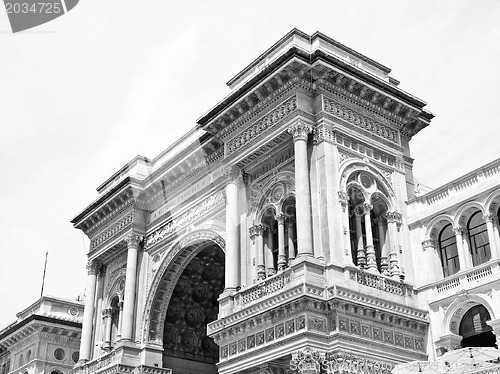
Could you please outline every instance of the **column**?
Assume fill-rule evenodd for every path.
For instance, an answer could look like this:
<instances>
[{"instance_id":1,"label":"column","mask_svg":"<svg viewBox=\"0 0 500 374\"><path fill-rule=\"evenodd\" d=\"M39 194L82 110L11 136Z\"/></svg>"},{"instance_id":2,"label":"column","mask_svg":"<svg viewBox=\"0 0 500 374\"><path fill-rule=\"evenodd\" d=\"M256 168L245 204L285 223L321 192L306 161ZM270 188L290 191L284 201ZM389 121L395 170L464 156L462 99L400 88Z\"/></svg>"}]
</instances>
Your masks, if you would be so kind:
<instances>
[{"instance_id":1,"label":"column","mask_svg":"<svg viewBox=\"0 0 500 374\"><path fill-rule=\"evenodd\" d=\"M381 255L380 263L381 265L381 273L387 276L390 274L389 267L389 247L386 243L385 237L386 233L385 220L381 214L376 220L378 228L379 239L379 243Z\"/></svg>"},{"instance_id":2,"label":"column","mask_svg":"<svg viewBox=\"0 0 500 374\"><path fill-rule=\"evenodd\" d=\"M363 204L364 224L365 222L366 245L366 254L367 270L374 273L378 273L376 258L373 242L373 237L371 223L371 211L373 207L371 204L365 203Z\"/></svg>"},{"instance_id":3,"label":"column","mask_svg":"<svg viewBox=\"0 0 500 374\"><path fill-rule=\"evenodd\" d=\"M225 265L225 290L235 290L239 285L238 279L239 277L239 254L240 250L239 245L239 236L238 229L239 225L238 212L238 187L236 179L237 175L237 171L232 168L230 178L232 179L226 187L226 242Z\"/></svg>"},{"instance_id":4,"label":"column","mask_svg":"<svg viewBox=\"0 0 500 374\"><path fill-rule=\"evenodd\" d=\"M92 344L92 336L95 298L97 275L100 265L97 261L90 261L87 265L88 274L87 279L85 303L84 316L83 315L82 335L80 345L80 362L85 362L90 360L90 355Z\"/></svg>"},{"instance_id":5,"label":"column","mask_svg":"<svg viewBox=\"0 0 500 374\"><path fill-rule=\"evenodd\" d=\"M104 349L110 349L111 347L111 338L112 318L112 310L111 308L107 308L102 311L102 313L105 327L104 344Z\"/></svg>"},{"instance_id":6,"label":"column","mask_svg":"<svg viewBox=\"0 0 500 374\"><path fill-rule=\"evenodd\" d=\"M399 244L398 235L398 230L397 226L401 221L401 214L396 212L387 212L386 215L388 229L389 235L390 246L389 263L389 272L391 277L400 280L400 267L398 257Z\"/></svg>"},{"instance_id":7,"label":"column","mask_svg":"<svg viewBox=\"0 0 500 374\"><path fill-rule=\"evenodd\" d=\"M286 257L285 248L285 232L284 228L285 218L283 214L279 214L276 216L276 220L278 224L278 271L282 271L285 269L287 261Z\"/></svg>"},{"instance_id":8,"label":"column","mask_svg":"<svg viewBox=\"0 0 500 374\"><path fill-rule=\"evenodd\" d=\"M275 250L274 242L273 233L274 235L272 228L268 227L267 230L267 235L265 245L265 265L267 269L267 276L275 275L276 271L276 270L274 266L274 248Z\"/></svg>"},{"instance_id":9,"label":"column","mask_svg":"<svg viewBox=\"0 0 500 374\"><path fill-rule=\"evenodd\" d=\"M121 340L121 336L123 317L123 303L121 300L118 305L119 307L119 314L118 325L117 336L116 340L118 341Z\"/></svg>"},{"instance_id":10,"label":"column","mask_svg":"<svg viewBox=\"0 0 500 374\"><path fill-rule=\"evenodd\" d=\"M352 266L355 262L355 259L353 258L351 244L350 232L351 228L350 229L349 210L349 199L347 193L344 191L338 191L339 204L341 204L342 214L343 234L343 238L342 242L344 247L343 251L345 258L345 263Z\"/></svg>"},{"instance_id":11,"label":"column","mask_svg":"<svg viewBox=\"0 0 500 374\"><path fill-rule=\"evenodd\" d=\"M356 231L356 238L357 258L356 262L358 267L364 269L366 266L366 257L362 234L362 221L363 210L361 206L356 206L354 210L355 217Z\"/></svg>"},{"instance_id":12,"label":"column","mask_svg":"<svg viewBox=\"0 0 500 374\"><path fill-rule=\"evenodd\" d=\"M137 264L139 242L140 244L141 237L132 233L124 240L127 244L127 261L124 298L122 332L121 336L122 340L133 341L133 336L134 319L136 288Z\"/></svg>"},{"instance_id":13,"label":"column","mask_svg":"<svg viewBox=\"0 0 500 374\"><path fill-rule=\"evenodd\" d=\"M249 236L251 241L250 256L250 262L247 264L251 267L250 278L250 284L254 283L258 278L257 269L258 264L257 263L257 259L256 238L256 226L254 225L249 228Z\"/></svg>"},{"instance_id":14,"label":"column","mask_svg":"<svg viewBox=\"0 0 500 374\"><path fill-rule=\"evenodd\" d=\"M256 225L255 228L256 253L257 269L257 274L259 280L265 279L265 275L264 252L264 248L263 237L264 229L263 225Z\"/></svg>"},{"instance_id":15,"label":"column","mask_svg":"<svg viewBox=\"0 0 500 374\"><path fill-rule=\"evenodd\" d=\"M464 270L472 268L472 263L470 254L466 250L463 244L463 236L464 230L463 226L459 226L453 228L456 238L457 251L459 259L460 267L459 265L459 270Z\"/></svg>"},{"instance_id":16,"label":"column","mask_svg":"<svg viewBox=\"0 0 500 374\"><path fill-rule=\"evenodd\" d=\"M497 241L495 236L494 227L494 223L495 215L492 213L488 213L483 216L483 217L486 222L487 230L490 246L491 254L491 258L494 259L498 259L499 257L499 250L497 246Z\"/></svg>"},{"instance_id":17,"label":"column","mask_svg":"<svg viewBox=\"0 0 500 374\"><path fill-rule=\"evenodd\" d=\"M292 217L291 217L287 219L288 244L288 262L289 264L294 260L296 256L295 243L295 232L294 223L295 223Z\"/></svg>"},{"instance_id":18,"label":"column","mask_svg":"<svg viewBox=\"0 0 500 374\"><path fill-rule=\"evenodd\" d=\"M307 149L308 134L312 132L312 127L300 121L286 129L293 136L294 144L295 170L296 205L297 227L297 236L298 256L305 255L313 256L311 204L310 186Z\"/></svg>"}]
</instances>

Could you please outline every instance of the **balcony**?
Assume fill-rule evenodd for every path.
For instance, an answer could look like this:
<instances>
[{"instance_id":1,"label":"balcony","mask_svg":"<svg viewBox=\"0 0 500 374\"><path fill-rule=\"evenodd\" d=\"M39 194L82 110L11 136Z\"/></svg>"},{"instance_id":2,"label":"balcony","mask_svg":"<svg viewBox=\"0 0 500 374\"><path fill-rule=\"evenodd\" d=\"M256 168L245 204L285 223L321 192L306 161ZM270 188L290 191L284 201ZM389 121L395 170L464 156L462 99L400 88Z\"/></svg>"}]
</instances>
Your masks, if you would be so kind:
<instances>
[{"instance_id":1,"label":"balcony","mask_svg":"<svg viewBox=\"0 0 500 374\"><path fill-rule=\"evenodd\" d=\"M496 259L467 270L455 274L437 282L432 283L418 289L421 291L427 290L431 293L430 297L434 300L441 299L453 295L458 291L469 290L481 284L485 284L500 279L500 261Z\"/></svg>"}]
</instances>

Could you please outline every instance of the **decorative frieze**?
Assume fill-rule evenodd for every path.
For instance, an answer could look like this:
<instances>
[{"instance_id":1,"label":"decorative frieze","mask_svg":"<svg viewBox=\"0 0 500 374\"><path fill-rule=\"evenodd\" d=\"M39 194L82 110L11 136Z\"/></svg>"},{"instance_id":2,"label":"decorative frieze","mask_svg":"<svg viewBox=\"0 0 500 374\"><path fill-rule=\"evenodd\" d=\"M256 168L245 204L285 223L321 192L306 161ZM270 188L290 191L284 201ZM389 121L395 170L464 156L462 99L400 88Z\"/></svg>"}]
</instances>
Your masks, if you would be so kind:
<instances>
[{"instance_id":1,"label":"decorative frieze","mask_svg":"<svg viewBox=\"0 0 500 374\"><path fill-rule=\"evenodd\" d=\"M127 228L132 225L134 217L134 211L131 211L112 225L112 226L104 231L96 237L91 241L91 249L93 250L100 246L107 241L126 229Z\"/></svg>"},{"instance_id":2,"label":"decorative frieze","mask_svg":"<svg viewBox=\"0 0 500 374\"><path fill-rule=\"evenodd\" d=\"M175 218L159 229L147 236L145 247L147 249L163 240L169 236L178 232L216 207L225 203L225 197L223 191L219 191L205 199L198 205L184 213L177 218Z\"/></svg>"},{"instance_id":3,"label":"decorative frieze","mask_svg":"<svg viewBox=\"0 0 500 374\"><path fill-rule=\"evenodd\" d=\"M297 109L297 100L296 96L293 96L263 118L255 123L242 133L227 142L227 156L239 150L259 136L275 126L279 122Z\"/></svg>"},{"instance_id":4,"label":"decorative frieze","mask_svg":"<svg viewBox=\"0 0 500 374\"><path fill-rule=\"evenodd\" d=\"M393 143L398 144L398 135L397 131L387 126L383 125L360 114L324 96L324 105L323 109L328 113L333 115L369 132Z\"/></svg>"}]
</instances>

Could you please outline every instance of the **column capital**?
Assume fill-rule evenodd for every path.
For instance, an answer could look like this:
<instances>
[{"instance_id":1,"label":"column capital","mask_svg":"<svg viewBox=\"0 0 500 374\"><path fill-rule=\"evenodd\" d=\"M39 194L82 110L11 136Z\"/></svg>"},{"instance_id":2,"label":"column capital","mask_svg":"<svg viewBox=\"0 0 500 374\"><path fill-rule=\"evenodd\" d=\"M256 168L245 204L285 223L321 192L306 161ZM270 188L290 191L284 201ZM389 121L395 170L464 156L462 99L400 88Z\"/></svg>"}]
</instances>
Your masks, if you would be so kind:
<instances>
[{"instance_id":1,"label":"column capital","mask_svg":"<svg viewBox=\"0 0 500 374\"><path fill-rule=\"evenodd\" d=\"M253 240L256 234L256 226L254 225L249 228L249 235L252 240Z\"/></svg>"},{"instance_id":2,"label":"column capital","mask_svg":"<svg viewBox=\"0 0 500 374\"><path fill-rule=\"evenodd\" d=\"M422 242L422 248L424 251L428 248L436 249L436 241L433 239L427 239Z\"/></svg>"},{"instance_id":3,"label":"column capital","mask_svg":"<svg viewBox=\"0 0 500 374\"><path fill-rule=\"evenodd\" d=\"M355 206L353 210L355 217L356 217L360 218L364 216L364 209L362 204L359 204Z\"/></svg>"},{"instance_id":4,"label":"column capital","mask_svg":"<svg viewBox=\"0 0 500 374\"><path fill-rule=\"evenodd\" d=\"M460 225L459 226L455 226L453 227L453 231L455 234L456 235L463 235L464 231L464 227Z\"/></svg>"},{"instance_id":5,"label":"column capital","mask_svg":"<svg viewBox=\"0 0 500 374\"><path fill-rule=\"evenodd\" d=\"M88 261L86 266L88 273L88 275L98 275L99 271L100 272L102 264L99 261L95 260L91 260L89 261Z\"/></svg>"},{"instance_id":6,"label":"column capital","mask_svg":"<svg viewBox=\"0 0 500 374\"><path fill-rule=\"evenodd\" d=\"M111 318L112 316L112 308L107 308L102 310L102 314L104 318Z\"/></svg>"},{"instance_id":7,"label":"column capital","mask_svg":"<svg viewBox=\"0 0 500 374\"><path fill-rule=\"evenodd\" d=\"M348 196L347 192L343 191L338 191L338 194L339 202L342 206L343 213L346 209L348 205Z\"/></svg>"},{"instance_id":8,"label":"column capital","mask_svg":"<svg viewBox=\"0 0 500 374\"><path fill-rule=\"evenodd\" d=\"M275 218L278 223L278 225L284 225L285 219L285 217L283 213L278 213L280 214L277 214Z\"/></svg>"},{"instance_id":9,"label":"column capital","mask_svg":"<svg viewBox=\"0 0 500 374\"><path fill-rule=\"evenodd\" d=\"M489 222L493 223L496 219L496 215L495 214L490 212L490 213L485 214L484 213L483 218L487 223Z\"/></svg>"},{"instance_id":10,"label":"column capital","mask_svg":"<svg viewBox=\"0 0 500 374\"><path fill-rule=\"evenodd\" d=\"M223 169L221 175L224 180L229 184L235 182L235 181L242 173L241 169L236 166L232 165L229 165Z\"/></svg>"},{"instance_id":11,"label":"column capital","mask_svg":"<svg viewBox=\"0 0 500 374\"><path fill-rule=\"evenodd\" d=\"M261 224L257 225L255 225L253 226L255 233L255 235L260 236L262 236L265 230L265 227Z\"/></svg>"},{"instance_id":12,"label":"column capital","mask_svg":"<svg viewBox=\"0 0 500 374\"><path fill-rule=\"evenodd\" d=\"M292 135L294 141L303 140L307 141L308 136L312 131L312 126L309 125L299 120L294 124L290 125L287 129L287 132Z\"/></svg>"},{"instance_id":13,"label":"column capital","mask_svg":"<svg viewBox=\"0 0 500 374\"><path fill-rule=\"evenodd\" d=\"M403 224L402 223L402 214L397 212L386 212L385 216L386 218L388 223L395 223L399 225Z\"/></svg>"},{"instance_id":14,"label":"column capital","mask_svg":"<svg viewBox=\"0 0 500 374\"><path fill-rule=\"evenodd\" d=\"M374 221L379 225L377 226L383 226L386 220L385 216L384 215L380 215L376 217Z\"/></svg>"},{"instance_id":15,"label":"column capital","mask_svg":"<svg viewBox=\"0 0 500 374\"><path fill-rule=\"evenodd\" d=\"M131 233L122 240L127 244L128 248L132 247L137 249L138 248L140 243L143 239L143 236L132 233Z\"/></svg>"},{"instance_id":16,"label":"column capital","mask_svg":"<svg viewBox=\"0 0 500 374\"><path fill-rule=\"evenodd\" d=\"M372 205L368 203L364 203L362 204L363 214L369 214L372 209L373 209L373 205Z\"/></svg>"}]
</instances>

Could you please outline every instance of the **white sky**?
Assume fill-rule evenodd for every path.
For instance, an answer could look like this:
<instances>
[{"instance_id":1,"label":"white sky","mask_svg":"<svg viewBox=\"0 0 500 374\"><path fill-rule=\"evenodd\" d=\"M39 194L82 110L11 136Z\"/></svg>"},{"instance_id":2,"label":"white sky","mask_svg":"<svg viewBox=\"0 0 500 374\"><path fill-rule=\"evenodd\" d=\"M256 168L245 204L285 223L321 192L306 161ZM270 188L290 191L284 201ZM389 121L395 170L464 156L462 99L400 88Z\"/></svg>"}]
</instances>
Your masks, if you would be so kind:
<instances>
[{"instance_id":1,"label":"white sky","mask_svg":"<svg viewBox=\"0 0 500 374\"><path fill-rule=\"evenodd\" d=\"M430 125L411 141L415 175L422 183L436 187L500 156L498 149L497 107L500 94L500 2L496 0L334 1L164 1L82 0L70 13L49 23L19 34L11 34L6 13L0 8L0 329L15 319L15 314L39 298L45 252L49 251L45 294L75 299L85 286L85 256L89 241L68 222L98 196L94 189L137 154L153 158L194 125L196 120L230 92L224 83L294 27L310 34L319 31L391 68L393 77L401 81L400 87L429 103L427 108L437 115Z\"/></svg>"}]
</instances>

